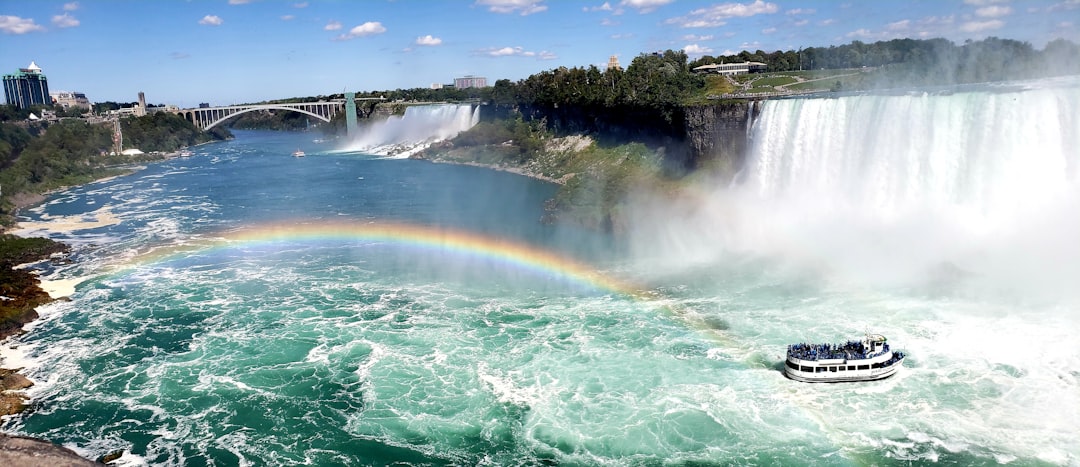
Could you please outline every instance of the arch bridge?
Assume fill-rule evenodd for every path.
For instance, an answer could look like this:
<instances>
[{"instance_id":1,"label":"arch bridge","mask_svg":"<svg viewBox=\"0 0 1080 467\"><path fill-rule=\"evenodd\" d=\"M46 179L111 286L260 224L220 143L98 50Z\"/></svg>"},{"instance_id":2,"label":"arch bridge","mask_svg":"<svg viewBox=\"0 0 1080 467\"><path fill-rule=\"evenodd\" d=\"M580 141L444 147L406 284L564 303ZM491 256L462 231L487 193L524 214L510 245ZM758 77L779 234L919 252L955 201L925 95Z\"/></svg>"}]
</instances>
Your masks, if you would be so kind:
<instances>
[{"instance_id":1,"label":"arch bridge","mask_svg":"<svg viewBox=\"0 0 1080 467\"><path fill-rule=\"evenodd\" d=\"M315 118L328 123L334 117L348 108L355 112L355 101L362 100L384 100L384 98L354 98L351 103L346 99L338 99L326 101L290 103L259 104L183 109L176 112L202 130L207 130L235 116L254 111L269 110L280 110L298 112Z\"/></svg>"}]
</instances>

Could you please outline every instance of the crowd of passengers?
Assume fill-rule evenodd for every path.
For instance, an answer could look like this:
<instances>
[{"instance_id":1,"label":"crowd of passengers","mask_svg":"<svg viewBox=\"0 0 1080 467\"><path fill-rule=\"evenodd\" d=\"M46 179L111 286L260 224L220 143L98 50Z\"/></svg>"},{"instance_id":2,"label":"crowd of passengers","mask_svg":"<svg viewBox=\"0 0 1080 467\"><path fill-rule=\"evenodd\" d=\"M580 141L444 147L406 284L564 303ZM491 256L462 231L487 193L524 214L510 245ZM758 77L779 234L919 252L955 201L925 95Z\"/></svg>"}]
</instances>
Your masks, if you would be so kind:
<instances>
[{"instance_id":1,"label":"crowd of passengers","mask_svg":"<svg viewBox=\"0 0 1080 467\"><path fill-rule=\"evenodd\" d=\"M848 341L843 344L833 344L829 343L821 344L805 344L807 343L793 344L788 346L788 356L794 357L803 360L850 359L860 359L869 358L874 355L867 355L868 347L861 341ZM889 345L885 343L883 348L886 353L889 349Z\"/></svg>"}]
</instances>

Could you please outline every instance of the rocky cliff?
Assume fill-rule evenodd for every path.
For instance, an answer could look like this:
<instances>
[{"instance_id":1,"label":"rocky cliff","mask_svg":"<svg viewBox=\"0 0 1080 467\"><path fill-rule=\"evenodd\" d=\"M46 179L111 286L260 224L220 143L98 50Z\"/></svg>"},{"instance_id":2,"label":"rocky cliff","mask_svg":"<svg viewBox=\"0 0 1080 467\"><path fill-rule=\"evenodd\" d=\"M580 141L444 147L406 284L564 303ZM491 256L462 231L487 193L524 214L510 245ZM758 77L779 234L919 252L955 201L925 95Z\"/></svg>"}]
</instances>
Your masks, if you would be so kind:
<instances>
[{"instance_id":1,"label":"rocky cliff","mask_svg":"<svg viewBox=\"0 0 1080 467\"><path fill-rule=\"evenodd\" d=\"M749 144L748 130L754 115L760 108L760 101L736 100L725 100L709 105L689 106L685 108L685 132L691 155L691 168L715 170L722 175L732 177L742 166Z\"/></svg>"}]
</instances>

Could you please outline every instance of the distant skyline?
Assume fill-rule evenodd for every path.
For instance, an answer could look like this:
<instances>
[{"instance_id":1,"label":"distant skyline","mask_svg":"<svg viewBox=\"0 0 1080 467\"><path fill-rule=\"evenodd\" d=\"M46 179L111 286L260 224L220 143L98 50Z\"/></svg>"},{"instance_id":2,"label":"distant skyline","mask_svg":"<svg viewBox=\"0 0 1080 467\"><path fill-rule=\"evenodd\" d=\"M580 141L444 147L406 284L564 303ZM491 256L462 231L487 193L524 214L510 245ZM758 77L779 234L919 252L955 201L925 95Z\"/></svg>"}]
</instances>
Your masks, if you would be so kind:
<instances>
[{"instance_id":1,"label":"distant skyline","mask_svg":"<svg viewBox=\"0 0 1080 467\"><path fill-rule=\"evenodd\" d=\"M625 68L638 54L669 49L685 50L691 58L759 50L774 51L904 38L944 38L959 44L992 36L1029 42L1038 49L1058 37L1080 43L1080 0L932 0L770 1L618 0L598 1L531 0L369 0L363 1L189 0L84 0L80 1L0 0L0 74L9 74L36 61L48 78L50 91L83 91L91 101L134 102L141 90L149 103L193 107L202 102L219 105L357 91L426 87L468 75L486 77L489 85L500 79L518 80L547 69L595 65L603 70L613 54Z\"/></svg>"}]
</instances>

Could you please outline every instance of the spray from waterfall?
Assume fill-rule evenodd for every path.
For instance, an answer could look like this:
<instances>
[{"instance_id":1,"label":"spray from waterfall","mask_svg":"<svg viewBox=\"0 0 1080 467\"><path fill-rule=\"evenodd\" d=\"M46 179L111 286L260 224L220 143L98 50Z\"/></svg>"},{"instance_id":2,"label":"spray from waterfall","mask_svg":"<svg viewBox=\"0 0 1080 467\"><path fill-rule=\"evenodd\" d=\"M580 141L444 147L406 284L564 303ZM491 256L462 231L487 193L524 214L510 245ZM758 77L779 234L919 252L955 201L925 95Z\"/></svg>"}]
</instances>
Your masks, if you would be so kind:
<instances>
[{"instance_id":1,"label":"spray from waterfall","mask_svg":"<svg viewBox=\"0 0 1080 467\"><path fill-rule=\"evenodd\" d=\"M360 152L397 158L407 158L437 142L451 138L477 124L479 120L479 107L468 105L447 105L428 105L408 107L403 115L389 117L384 120L362 123L355 135L348 140L341 150L351 152Z\"/></svg>"},{"instance_id":2,"label":"spray from waterfall","mask_svg":"<svg viewBox=\"0 0 1080 467\"><path fill-rule=\"evenodd\" d=\"M888 284L904 284L948 276L980 277L999 285L1067 290L1080 281L1080 220L1080 152L1080 80L1039 82L1007 88L989 86L952 92L873 95L765 101L753 124L751 150L736 185L702 189L702 195L679 206L665 205L642 208L631 230L639 254L672 268L744 255L800 263L830 277Z\"/></svg>"}]
</instances>

